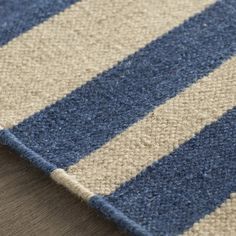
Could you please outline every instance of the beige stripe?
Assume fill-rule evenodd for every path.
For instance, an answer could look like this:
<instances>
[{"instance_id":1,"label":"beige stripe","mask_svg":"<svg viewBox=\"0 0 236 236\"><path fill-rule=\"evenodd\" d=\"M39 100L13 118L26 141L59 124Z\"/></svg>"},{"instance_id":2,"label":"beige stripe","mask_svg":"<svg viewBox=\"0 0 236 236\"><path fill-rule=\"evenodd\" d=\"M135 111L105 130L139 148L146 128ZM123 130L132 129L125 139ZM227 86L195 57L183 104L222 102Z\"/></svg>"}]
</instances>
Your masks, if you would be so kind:
<instances>
[{"instance_id":1,"label":"beige stripe","mask_svg":"<svg viewBox=\"0 0 236 236\"><path fill-rule=\"evenodd\" d=\"M168 154L184 142L192 137L206 125L215 121L224 113L229 109L236 105L236 56L217 69L207 77L200 80L172 99L169 100L164 104L158 107L151 113L142 120L135 124L87 157L68 169L68 173L75 176L79 182L91 191L98 194L108 194L115 190L120 184L128 180L136 175L148 165Z\"/></svg>"},{"instance_id":2,"label":"beige stripe","mask_svg":"<svg viewBox=\"0 0 236 236\"><path fill-rule=\"evenodd\" d=\"M97 74L111 67L128 55L134 52L158 36L159 36L176 26L192 15L204 9L209 4L215 2L212 0L191 0L182 0L176 4L174 0L151 0L147 1L139 0L118 0L114 1L106 0L94 1L96 0L90 0L77 3L65 11L12 41L0 49L0 103L1 109L0 122L4 127L8 127L21 121L25 118L57 100L77 87L83 84Z\"/></svg>"},{"instance_id":3,"label":"beige stripe","mask_svg":"<svg viewBox=\"0 0 236 236\"><path fill-rule=\"evenodd\" d=\"M84 200L87 201L93 196L95 195L92 193L78 182L78 181L71 176L70 176L62 169L55 169L50 175L52 179L56 181L59 184L63 185L73 193Z\"/></svg>"},{"instance_id":4,"label":"beige stripe","mask_svg":"<svg viewBox=\"0 0 236 236\"><path fill-rule=\"evenodd\" d=\"M183 234L185 236L235 236L236 234L236 193L232 193L230 198L217 209L212 213L201 220L200 221L199 223L195 223L192 228Z\"/></svg>"}]
</instances>

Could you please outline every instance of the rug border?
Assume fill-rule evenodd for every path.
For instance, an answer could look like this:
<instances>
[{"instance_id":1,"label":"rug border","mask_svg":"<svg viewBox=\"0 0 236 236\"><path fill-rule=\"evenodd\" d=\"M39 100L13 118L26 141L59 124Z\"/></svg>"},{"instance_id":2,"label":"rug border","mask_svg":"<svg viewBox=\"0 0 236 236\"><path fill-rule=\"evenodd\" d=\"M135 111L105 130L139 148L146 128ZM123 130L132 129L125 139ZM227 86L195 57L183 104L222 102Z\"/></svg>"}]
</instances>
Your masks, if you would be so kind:
<instances>
[{"instance_id":1,"label":"rug border","mask_svg":"<svg viewBox=\"0 0 236 236\"><path fill-rule=\"evenodd\" d=\"M74 194L79 198L83 200L91 207L102 213L105 218L112 221L116 223L119 228L124 231L133 235L142 236L149 236L153 235L149 232L139 224L132 220L122 212L116 208L111 205L103 196L94 194L69 175L67 173L64 169L58 168L53 164L49 162L44 159L38 154L28 147L23 143L13 134L9 130L4 128L0 125L0 144L7 146L11 149L15 151L24 159L40 170L45 174L50 176L53 181L62 186L73 194Z\"/></svg>"}]
</instances>

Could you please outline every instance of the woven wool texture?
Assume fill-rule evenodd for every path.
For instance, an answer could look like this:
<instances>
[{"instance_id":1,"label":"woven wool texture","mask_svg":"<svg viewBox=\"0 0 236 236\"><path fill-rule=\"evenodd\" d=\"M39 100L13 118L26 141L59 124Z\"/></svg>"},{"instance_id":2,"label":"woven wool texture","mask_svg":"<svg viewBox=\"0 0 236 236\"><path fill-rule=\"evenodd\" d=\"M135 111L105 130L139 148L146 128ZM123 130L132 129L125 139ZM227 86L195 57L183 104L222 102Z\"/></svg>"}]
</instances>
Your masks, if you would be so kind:
<instances>
[{"instance_id":1,"label":"woven wool texture","mask_svg":"<svg viewBox=\"0 0 236 236\"><path fill-rule=\"evenodd\" d=\"M0 6L0 142L17 151L21 156L46 173L54 180L65 187L119 225L119 227L133 235L236 235L236 30L236 0L183 0L179 1L169 0L119 0L115 1L97 0L23 0L2 0Z\"/></svg>"}]
</instances>

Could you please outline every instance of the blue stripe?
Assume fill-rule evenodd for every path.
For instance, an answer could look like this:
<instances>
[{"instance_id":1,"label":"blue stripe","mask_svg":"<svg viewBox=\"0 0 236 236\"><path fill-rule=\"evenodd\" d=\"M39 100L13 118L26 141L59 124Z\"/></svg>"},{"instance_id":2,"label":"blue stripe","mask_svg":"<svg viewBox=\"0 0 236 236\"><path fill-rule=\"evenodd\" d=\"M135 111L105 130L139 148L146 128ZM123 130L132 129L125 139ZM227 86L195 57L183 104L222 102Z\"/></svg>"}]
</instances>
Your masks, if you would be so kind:
<instances>
[{"instance_id":1,"label":"blue stripe","mask_svg":"<svg viewBox=\"0 0 236 236\"><path fill-rule=\"evenodd\" d=\"M155 108L216 68L225 60L235 54L236 48L236 0L224 0L217 3L200 14L195 16L167 34L159 38L112 69L105 72L83 86L75 90L65 98L61 100L18 125L11 130L24 144L58 167L65 168L87 155L140 119Z\"/></svg>"},{"instance_id":2,"label":"blue stripe","mask_svg":"<svg viewBox=\"0 0 236 236\"><path fill-rule=\"evenodd\" d=\"M205 215L211 212L228 198L232 192L236 192L236 108L235 108L222 117L219 121L208 126L198 135L184 144L170 155L155 163L133 179L123 185L113 193L105 198L111 205L135 222L154 235L176 235L181 233L188 228ZM98 201L97 208L101 208ZM96 197L93 203L96 206Z\"/></svg>"},{"instance_id":3,"label":"blue stripe","mask_svg":"<svg viewBox=\"0 0 236 236\"><path fill-rule=\"evenodd\" d=\"M66 8L78 0L0 0L0 46L5 44L15 37L37 25Z\"/></svg>"},{"instance_id":4,"label":"blue stripe","mask_svg":"<svg viewBox=\"0 0 236 236\"><path fill-rule=\"evenodd\" d=\"M32 150L27 147L18 139L10 132L7 130L0 130L0 143L2 143L4 145L10 146L13 150L19 153L20 153L21 156L32 163L33 165L37 167L43 171L47 174L51 173L52 171L56 169L56 166L51 163L48 162L43 158Z\"/></svg>"},{"instance_id":5,"label":"blue stripe","mask_svg":"<svg viewBox=\"0 0 236 236\"><path fill-rule=\"evenodd\" d=\"M119 225L123 232L125 229L125 231L132 232L133 235L140 236L151 236L151 235L147 230L142 227L142 225L138 224L130 219L129 216L128 216L124 214L116 208L110 204L101 196L97 196L99 195L92 197L89 201L89 205L96 208L97 209L103 213L109 220L112 220Z\"/></svg>"}]
</instances>

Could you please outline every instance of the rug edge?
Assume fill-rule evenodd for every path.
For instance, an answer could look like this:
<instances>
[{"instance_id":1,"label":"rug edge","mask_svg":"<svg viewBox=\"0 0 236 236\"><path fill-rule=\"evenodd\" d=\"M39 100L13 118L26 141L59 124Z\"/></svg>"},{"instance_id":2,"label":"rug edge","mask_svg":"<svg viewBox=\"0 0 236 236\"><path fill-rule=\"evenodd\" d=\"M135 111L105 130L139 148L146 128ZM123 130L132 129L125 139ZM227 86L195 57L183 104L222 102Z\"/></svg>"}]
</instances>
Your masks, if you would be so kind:
<instances>
[{"instance_id":1,"label":"rug edge","mask_svg":"<svg viewBox=\"0 0 236 236\"><path fill-rule=\"evenodd\" d=\"M133 235L142 236L151 236L151 234L139 224L132 220L123 213L116 208L111 205L108 201L101 196L93 193L88 189L82 185L75 179L67 173L64 169L58 168L54 165L44 159L39 155L23 143L11 132L0 125L0 144L8 147L13 150L20 155L23 159L27 161L33 166L40 170L45 174L49 176L53 181L62 186L77 197L84 201L91 207L96 210L100 213L102 213L103 217L114 222L122 231L130 233Z\"/></svg>"},{"instance_id":2,"label":"rug edge","mask_svg":"<svg viewBox=\"0 0 236 236\"><path fill-rule=\"evenodd\" d=\"M128 217L124 213L113 206L105 199L100 195L94 195L94 196L90 198L88 204L100 212L105 216L105 218L109 219L116 223L123 231L131 233L132 235L141 236L152 236L152 234L139 224L134 221Z\"/></svg>"}]
</instances>

